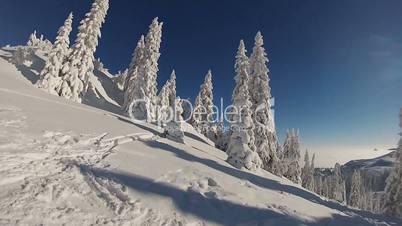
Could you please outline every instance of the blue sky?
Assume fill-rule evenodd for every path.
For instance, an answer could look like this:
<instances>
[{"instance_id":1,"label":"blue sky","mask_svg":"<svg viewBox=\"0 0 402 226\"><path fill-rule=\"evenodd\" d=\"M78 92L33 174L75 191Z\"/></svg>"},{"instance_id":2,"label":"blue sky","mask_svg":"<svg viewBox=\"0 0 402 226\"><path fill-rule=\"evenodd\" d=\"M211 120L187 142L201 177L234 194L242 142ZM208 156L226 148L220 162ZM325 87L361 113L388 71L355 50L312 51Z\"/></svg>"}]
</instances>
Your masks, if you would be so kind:
<instances>
[{"instance_id":1,"label":"blue sky","mask_svg":"<svg viewBox=\"0 0 402 226\"><path fill-rule=\"evenodd\" d=\"M282 139L287 128L300 128L303 146L317 153L325 152L326 147L352 152L356 146L362 147L371 153L374 148L394 147L398 138L398 115L402 100L402 0L347 0L331 1L327 0L239 1L206 1L151 0L143 1L121 0L111 0L107 21L102 30L102 38L96 54L113 73L129 65L133 49L141 34L145 34L152 18L158 16L164 23L160 63L159 83L163 84L172 69L176 69L178 96L194 98L197 94L198 89L208 69L212 69L214 82L214 94L218 104L218 97L223 97L226 104L230 102L231 93L234 86L234 56L240 39L244 38L247 49L251 51L255 34L259 29L264 36L266 47L268 53L272 93L275 98L275 111L278 133ZM75 30L84 13L89 10L92 1L74 0L2 0L0 11L0 45L25 43L30 33L35 29L53 41L57 30L71 10L75 15Z\"/></svg>"}]
</instances>

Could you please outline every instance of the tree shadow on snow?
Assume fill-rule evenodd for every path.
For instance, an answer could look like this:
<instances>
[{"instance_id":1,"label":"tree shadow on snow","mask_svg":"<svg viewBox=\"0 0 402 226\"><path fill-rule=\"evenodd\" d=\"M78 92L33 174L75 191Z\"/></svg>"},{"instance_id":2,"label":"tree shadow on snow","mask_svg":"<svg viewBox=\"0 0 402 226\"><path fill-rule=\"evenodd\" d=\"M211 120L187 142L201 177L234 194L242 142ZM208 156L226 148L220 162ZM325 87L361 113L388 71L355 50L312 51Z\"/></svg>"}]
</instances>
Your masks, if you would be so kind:
<instances>
[{"instance_id":1,"label":"tree shadow on snow","mask_svg":"<svg viewBox=\"0 0 402 226\"><path fill-rule=\"evenodd\" d=\"M203 139L196 135L189 132L184 132L184 135L188 137L198 141L204 143L208 145L211 145Z\"/></svg>"},{"instance_id":2,"label":"tree shadow on snow","mask_svg":"<svg viewBox=\"0 0 402 226\"><path fill-rule=\"evenodd\" d=\"M154 134L162 137L163 136L163 132L157 130L150 127L149 126L149 124L147 124L148 126L147 126L144 124L136 123L131 120L128 119L123 117L117 116L117 119L123 122L129 123L134 125L138 127ZM184 134L185 136L198 141L204 143L208 145L210 145L210 144L201 138L193 134L188 132L184 132Z\"/></svg>"},{"instance_id":3,"label":"tree shadow on snow","mask_svg":"<svg viewBox=\"0 0 402 226\"><path fill-rule=\"evenodd\" d=\"M175 207L184 213L193 215L203 220L224 225L260 225L261 222L268 226L287 225L306 225L301 220L279 213L267 208L266 209L242 205L228 201L218 199L214 197L209 197L194 191L189 190L183 190L164 183L156 182L150 179L138 175L112 171L96 168L92 168L84 165L80 165L81 170L90 170L94 176L104 178L109 180L113 180L139 192L146 194L153 194L169 198L173 201Z\"/></svg>"},{"instance_id":4,"label":"tree shadow on snow","mask_svg":"<svg viewBox=\"0 0 402 226\"><path fill-rule=\"evenodd\" d=\"M123 122L132 124L140 128L153 134L157 135L161 137L163 137L163 132L159 131L156 129L150 127L149 124L144 124L136 123L131 120L128 119L117 115L118 116L116 116L118 120Z\"/></svg>"},{"instance_id":5,"label":"tree shadow on snow","mask_svg":"<svg viewBox=\"0 0 402 226\"><path fill-rule=\"evenodd\" d=\"M324 225L329 226L344 225L342 226L376 225L375 222L370 222L358 216L345 216L336 214L331 216L331 218L323 218L312 221L306 221L283 213L277 212L269 208L261 208L243 205L226 200L219 199L211 196L193 191L191 189L183 190L165 183L157 182L151 179L137 175L123 172L119 172L96 168L85 165L79 165L82 172L90 171L94 176L115 181L129 188L141 193L161 196L171 199L177 209L186 214L189 214L207 222L213 222L218 224L231 226L236 225L287 226L301 226L305 225L316 226L320 226ZM396 222L394 225L398 225Z\"/></svg>"},{"instance_id":6,"label":"tree shadow on snow","mask_svg":"<svg viewBox=\"0 0 402 226\"><path fill-rule=\"evenodd\" d=\"M310 201L327 207L331 209L335 209L345 213L352 213L352 215L356 214L361 216L375 219L387 222L391 221L393 225L402 225L402 221L398 219L388 217L361 210L351 208L336 202L324 200L319 196L315 194L298 187L282 184L277 181L262 177L246 171L239 170L230 166L226 166L210 159L201 158L188 153L184 150L175 147L168 144L157 141L148 141L144 144L154 148L154 150L168 151L174 154L178 157L191 162L197 162L205 165L211 168L225 173L239 179L248 181L257 186L272 190L280 191L303 198ZM347 225L375 225L360 217L356 216L347 216L336 215L331 219L333 220L325 219L320 220L318 225L332 225L330 222L337 219L337 226L340 222L339 221L347 223Z\"/></svg>"},{"instance_id":7,"label":"tree shadow on snow","mask_svg":"<svg viewBox=\"0 0 402 226\"><path fill-rule=\"evenodd\" d=\"M37 55L32 56L32 60L31 62L32 64L28 67L27 65L23 64L16 64L12 62L11 61L11 57L14 51L15 50L2 50L11 54L11 56L6 56L0 55L0 57L9 62L13 64L17 69L27 80L33 84L36 84L39 78L39 74L42 68L44 67L45 63L42 59L36 56Z\"/></svg>"},{"instance_id":8,"label":"tree shadow on snow","mask_svg":"<svg viewBox=\"0 0 402 226\"><path fill-rule=\"evenodd\" d=\"M88 92L82 99L82 104L83 104L96 108L112 113L115 115L122 115L123 113L120 106L113 104L107 101L102 97L98 97L92 93L90 92Z\"/></svg>"}]
</instances>

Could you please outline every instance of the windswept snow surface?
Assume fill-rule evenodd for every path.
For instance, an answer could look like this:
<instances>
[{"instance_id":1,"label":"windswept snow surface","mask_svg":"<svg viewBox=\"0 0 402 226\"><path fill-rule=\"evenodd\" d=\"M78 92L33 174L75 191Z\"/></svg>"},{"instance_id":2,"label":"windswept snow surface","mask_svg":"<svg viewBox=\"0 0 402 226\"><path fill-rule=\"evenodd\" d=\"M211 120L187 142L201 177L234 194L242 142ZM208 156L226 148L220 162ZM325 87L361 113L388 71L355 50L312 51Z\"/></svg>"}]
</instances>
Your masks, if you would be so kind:
<instances>
[{"instance_id":1,"label":"windswept snow surface","mask_svg":"<svg viewBox=\"0 0 402 226\"><path fill-rule=\"evenodd\" d=\"M82 104L78 104L46 93L34 87L13 65L6 61L5 52L0 52L0 225L190 225L354 225L402 225L401 221L350 208L327 200L305 190L299 186L264 171L254 173L235 169L225 162L227 155L216 149L196 133L186 132L185 144L178 143L159 137L163 131L152 125L137 125L117 112L113 113Z\"/></svg>"}]
</instances>

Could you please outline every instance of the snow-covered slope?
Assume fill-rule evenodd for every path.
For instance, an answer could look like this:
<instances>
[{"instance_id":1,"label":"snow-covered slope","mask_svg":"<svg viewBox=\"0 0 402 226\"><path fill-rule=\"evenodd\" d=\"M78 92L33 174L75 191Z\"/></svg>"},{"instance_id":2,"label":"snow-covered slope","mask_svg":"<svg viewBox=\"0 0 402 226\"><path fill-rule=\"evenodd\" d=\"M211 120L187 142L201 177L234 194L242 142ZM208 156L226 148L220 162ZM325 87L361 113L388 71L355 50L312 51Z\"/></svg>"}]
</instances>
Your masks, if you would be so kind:
<instances>
[{"instance_id":1,"label":"snow-covered slope","mask_svg":"<svg viewBox=\"0 0 402 226\"><path fill-rule=\"evenodd\" d=\"M86 104L100 108L117 113L121 112L119 107L122 102L123 95L122 91L117 88L112 79L113 76L106 69L102 68L96 68L94 72L95 77L91 77L91 88L88 93L84 96L82 101ZM32 47L20 46L15 47L8 47L2 48L3 52L3 58L7 59L11 58L16 49L20 47L25 48L31 52L27 57L27 62L16 66L23 76L25 76L33 85L38 81L40 72L43 68L47 57L44 52L40 49Z\"/></svg>"},{"instance_id":2,"label":"snow-covered slope","mask_svg":"<svg viewBox=\"0 0 402 226\"><path fill-rule=\"evenodd\" d=\"M185 144L181 144L159 137L161 131L154 126L146 124L136 125L117 112L106 111L83 104L78 104L46 93L36 88L11 64L4 59L6 52L0 51L0 225L90 225L245 225L401 225L402 222L347 207L320 197L286 180L263 171L255 173L235 169L225 162L226 154L200 139L196 133L187 132Z\"/></svg>"}]
</instances>

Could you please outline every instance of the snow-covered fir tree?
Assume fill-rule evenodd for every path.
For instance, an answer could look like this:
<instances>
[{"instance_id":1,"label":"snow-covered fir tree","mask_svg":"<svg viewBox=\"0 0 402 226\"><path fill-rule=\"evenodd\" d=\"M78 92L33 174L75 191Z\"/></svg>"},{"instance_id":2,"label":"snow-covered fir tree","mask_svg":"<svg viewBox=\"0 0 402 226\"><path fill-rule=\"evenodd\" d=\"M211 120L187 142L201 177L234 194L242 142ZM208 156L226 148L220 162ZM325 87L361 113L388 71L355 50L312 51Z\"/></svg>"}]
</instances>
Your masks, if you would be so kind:
<instances>
[{"instance_id":1,"label":"snow-covered fir tree","mask_svg":"<svg viewBox=\"0 0 402 226\"><path fill-rule=\"evenodd\" d=\"M323 191L323 181L321 176L319 175L315 175L314 178L314 183L315 185L314 192L320 195L324 194L322 193Z\"/></svg>"},{"instance_id":2,"label":"snow-covered fir tree","mask_svg":"<svg viewBox=\"0 0 402 226\"><path fill-rule=\"evenodd\" d=\"M158 113L157 111L158 117L158 124L162 125L163 126L168 122L169 118L170 109L172 109L176 106L174 104L176 98L173 98L172 102L171 102L172 84L171 85L172 80L170 78L164 85L161 89L159 94L158 97Z\"/></svg>"},{"instance_id":3,"label":"snow-covered fir tree","mask_svg":"<svg viewBox=\"0 0 402 226\"><path fill-rule=\"evenodd\" d=\"M384 211L386 214L394 216L402 217L402 132L400 132L401 138L399 142L397 150L395 153L397 161L396 161L393 169L386 182L385 196ZM402 109L401 107L400 118L400 126L402 129Z\"/></svg>"},{"instance_id":4,"label":"snow-covered fir tree","mask_svg":"<svg viewBox=\"0 0 402 226\"><path fill-rule=\"evenodd\" d=\"M77 102L81 102L82 95L90 88L92 89L91 84L91 79L93 79L94 61L95 59L94 54L98 45L98 40L101 35L101 29L102 25L105 21L105 19L109 6L109 0L94 0L90 12L86 14L86 17L82 20L78 29L78 34L71 52L67 60L62 67L62 73L63 81L61 85L57 88L59 95Z\"/></svg>"},{"instance_id":5,"label":"snow-covered fir tree","mask_svg":"<svg viewBox=\"0 0 402 226\"><path fill-rule=\"evenodd\" d=\"M70 43L69 36L72 29L73 14L70 13L63 26L59 28L56 39L50 52L47 60L46 61L45 66L41 72L40 77L37 83L37 87L42 89L52 94L58 95L56 88L60 86L62 81L60 75L60 71L62 67L63 63L68 56L70 52Z\"/></svg>"},{"instance_id":6,"label":"snow-covered fir tree","mask_svg":"<svg viewBox=\"0 0 402 226\"><path fill-rule=\"evenodd\" d=\"M201 133L208 137L210 130L211 132L213 121L213 96L212 73L210 69L205 77L204 82L200 87L200 90L195 102L194 111L194 116L193 125L196 130Z\"/></svg>"},{"instance_id":7,"label":"snow-covered fir tree","mask_svg":"<svg viewBox=\"0 0 402 226\"><path fill-rule=\"evenodd\" d=\"M142 100L141 102L138 102L132 106L132 112L137 119L147 119L147 121L155 121L157 116L157 106L158 102L157 89L158 60L160 56L160 47L162 35L162 30L163 22L158 22L158 18L155 18L150 25L148 34L145 38L142 36L133 54L133 58L129 68L128 75L125 84L125 89L123 109L128 112L130 107L135 101ZM138 74L135 77L134 74Z\"/></svg>"},{"instance_id":8,"label":"snow-covered fir tree","mask_svg":"<svg viewBox=\"0 0 402 226\"><path fill-rule=\"evenodd\" d=\"M316 156L315 153L314 153L312 158L310 168L309 175L309 179L311 182L309 188L310 191L314 191L315 189L315 182L314 178L315 166L315 160Z\"/></svg>"},{"instance_id":9,"label":"snow-covered fir tree","mask_svg":"<svg viewBox=\"0 0 402 226\"><path fill-rule=\"evenodd\" d=\"M262 162L256 151L254 139L254 125L251 117L252 113L250 109L251 105L248 86L249 78L248 72L249 64L243 40L241 40L237 53L235 66L236 72L235 80L236 82L236 86L233 92L232 99L233 105L239 110L233 117L231 125L232 129L232 133L229 142L227 152L228 157L227 161L237 168L245 168L251 170L255 170L261 167Z\"/></svg>"},{"instance_id":10,"label":"snow-covered fir tree","mask_svg":"<svg viewBox=\"0 0 402 226\"><path fill-rule=\"evenodd\" d=\"M306 184L308 180L308 177L307 177L309 173L310 169L310 159L309 154L307 149L304 156L304 165L302 169L301 175L302 183L303 187L306 187Z\"/></svg>"},{"instance_id":11,"label":"snow-covered fir tree","mask_svg":"<svg viewBox=\"0 0 402 226\"><path fill-rule=\"evenodd\" d=\"M345 181L342 179L341 166L339 163L336 163L333 170L333 174L331 180L331 194L329 198L330 198L339 202L342 203L346 201L346 194Z\"/></svg>"},{"instance_id":12,"label":"snow-covered fir tree","mask_svg":"<svg viewBox=\"0 0 402 226\"><path fill-rule=\"evenodd\" d=\"M169 104L171 107L175 106L176 96L177 95L176 90L176 75L175 70L173 70L170 76L169 83Z\"/></svg>"},{"instance_id":13,"label":"snow-covered fir tree","mask_svg":"<svg viewBox=\"0 0 402 226\"><path fill-rule=\"evenodd\" d=\"M159 106L162 108L166 108L170 106L169 97L169 88L170 84L169 81L166 81L166 82L163 87L162 87L158 96L159 102Z\"/></svg>"},{"instance_id":14,"label":"snow-covered fir tree","mask_svg":"<svg viewBox=\"0 0 402 226\"><path fill-rule=\"evenodd\" d=\"M271 92L269 84L269 71L267 67L268 60L267 55L263 46L264 45L263 38L260 32L258 32L255 38L255 44L250 59L250 76L249 87L252 106L253 118L255 126L255 143L259 155L263 162L263 168L276 174L275 168L278 164L278 158L276 154L278 143L274 122L270 99L271 99Z\"/></svg>"},{"instance_id":15,"label":"snow-covered fir tree","mask_svg":"<svg viewBox=\"0 0 402 226\"><path fill-rule=\"evenodd\" d=\"M384 211L383 207L384 205L385 195L387 195L382 193L382 192L374 192L373 195L373 211L374 213L378 213L382 214Z\"/></svg>"},{"instance_id":16,"label":"snow-covered fir tree","mask_svg":"<svg viewBox=\"0 0 402 226\"><path fill-rule=\"evenodd\" d=\"M145 89L142 87L145 87L145 77L143 73L146 60L145 47L145 39L143 35L142 35L137 43L137 45L133 53L132 60L129 66L126 78L124 84L124 100L123 107L124 111L128 112L129 110L130 104L132 104L134 100L141 99L145 96ZM144 106L139 104L134 109L138 111L138 114L143 114L143 111L146 111L146 109L137 109Z\"/></svg>"},{"instance_id":17,"label":"snow-covered fir tree","mask_svg":"<svg viewBox=\"0 0 402 226\"><path fill-rule=\"evenodd\" d=\"M359 207L361 206L362 194L362 182L361 175L360 171L356 170L352 173L351 184L349 195L349 199L348 204L351 206L355 207Z\"/></svg>"},{"instance_id":18,"label":"snow-covered fir tree","mask_svg":"<svg viewBox=\"0 0 402 226\"><path fill-rule=\"evenodd\" d=\"M314 191L314 163L310 162L308 150L306 150L304 161L304 166L301 173L302 185L305 188L311 191Z\"/></svg>"},{"instance_id":19,"label":"snow-covered fir tree","mask_svg":"<svg viewBox=\"0 0 402 226\"><path fill-rule=\"evenodd\" d=\"M156 119L157 94L157 74L159 70L158 67L158 61L160 57L160 48L162 36L162 30L163 22L158 23L158 18L155 18L151 24L150 29L145 39L145 44L147 59L144 70L145 75L148 79L146 85L147 94L147 98L150 102L150 115L152 120Z\"/></svg>"},{"instance_id":20,"label":"snow-covered fir tree","mask_svg":"<svg viewBox=\"0 0 402 226\"><path fill-rule=\"evenodd\" d=\"M326 197L329 197L330 193L330 183L328 177L324 177L323 180L322 195Z\"/></svg>"},{"instance_id":21,"label":"snow-covered fir tree","mask_svg":"<svg viewBox=\"0 0 402 226\"><path fill-rule=\"evenodd\" d=\"M283 147L283 155L282 160L283 158L282 165L286 166L284 172L283 176L284 176L295 183L300 184L301 182L301 169L299 164L300 158L300 146L298 130L297 132L294 128L289 131L288 129L285 141Z\"/></svg>"}]
</instances>

